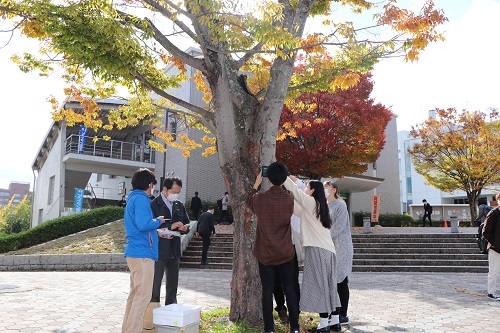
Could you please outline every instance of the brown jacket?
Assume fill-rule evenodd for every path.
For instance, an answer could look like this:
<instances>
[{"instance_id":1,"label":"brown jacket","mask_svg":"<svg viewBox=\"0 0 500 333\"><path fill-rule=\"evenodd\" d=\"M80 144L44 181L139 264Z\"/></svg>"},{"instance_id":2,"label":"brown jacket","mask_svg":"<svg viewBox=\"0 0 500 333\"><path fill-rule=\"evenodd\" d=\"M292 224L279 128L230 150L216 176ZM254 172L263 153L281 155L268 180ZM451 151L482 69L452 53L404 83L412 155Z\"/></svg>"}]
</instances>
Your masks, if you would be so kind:
<instances>
[{"instance_id":1,"label":"brown jacket","mask_svg":"<svg viewBox=\"0 0 500 333\"><path fill-rule=\"evenodd\" d=\"M500 207L497 207L489 212L485 220L483 228L483 236L487 239L489 243L488 248L500 253Z\"/></svg>"},{"instance_id":2,"label":"brown jacket","mask_svg":"<svg viewBox=\"0 0 500 333\"><path fill-rule=\"evenodd\" d=\"M291 236L291 230L290 219L293 213L294 202L294 198L292 193L281 186L272 186L268 191L258 192L253 188L248 194L245 201L246 205L251 211L255 213L257 221L257 227L253 253L260 263L266 265L279 265L289 261L294 257L295 251Z\"/></svg>"}]
</instances>

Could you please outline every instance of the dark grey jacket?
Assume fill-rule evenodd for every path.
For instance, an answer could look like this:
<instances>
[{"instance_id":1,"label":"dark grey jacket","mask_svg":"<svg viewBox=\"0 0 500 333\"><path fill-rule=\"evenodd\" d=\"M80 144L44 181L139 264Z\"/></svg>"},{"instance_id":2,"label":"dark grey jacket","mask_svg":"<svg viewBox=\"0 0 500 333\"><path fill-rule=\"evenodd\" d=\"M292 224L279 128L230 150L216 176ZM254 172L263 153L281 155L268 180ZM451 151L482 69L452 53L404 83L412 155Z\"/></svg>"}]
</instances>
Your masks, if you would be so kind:
<instances>
[{"instance_id":1,"label":"dark grey jacket","mask_svg":"<svg viewBox=\"0 0 500 333\"><path fill-rule=\"evenodd\" d=\"M150 202L153 214L153 217L163 216L167 220L158 228L167 228L171 230L172 224L179 221L187 225L190 221L188 215L184 206L181 202L176 200L172 204L172 214L164 202L161 194ZM181 241L179 237L174 237L171 239L159 238L159 243L158 248L159 260L174 259L179 259L181 256ZM190 230L188 229L186 233Z\"/></svg>"},{"instance_id":2,"label":"dark grey jacket","mask_svg":"<svg viewBox=\"0 0 500 333\"><path fill-rule=\"evenodd\" d=\"M500 253L500 211L499 207L492 210L488 214L484 223L483 232L483 236L487 239L489 243L488 248Z\"/></svg>"}]
</instances>

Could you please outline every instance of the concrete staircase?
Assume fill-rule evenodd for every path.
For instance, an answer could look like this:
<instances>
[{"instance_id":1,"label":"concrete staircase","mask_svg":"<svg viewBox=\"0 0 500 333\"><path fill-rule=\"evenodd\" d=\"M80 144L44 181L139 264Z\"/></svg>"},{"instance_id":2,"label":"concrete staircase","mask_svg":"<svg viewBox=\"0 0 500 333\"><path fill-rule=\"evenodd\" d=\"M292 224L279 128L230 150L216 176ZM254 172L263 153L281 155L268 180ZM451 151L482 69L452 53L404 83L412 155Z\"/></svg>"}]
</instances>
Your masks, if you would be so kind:
<instances>
[{"instance_id":1,"label":"concrete staircase","mask_svg":"<svg viewBox=\"0 0 500 333\"><path fill-rule=\"evenodd\" d=\"M384 235L368 234L358 234L353 236L354 254L353 271L358 272L452 272L483 273L488 271L488 261L487 256L480 253L476 243L476 237L472 234L406 234L402 235L388 234Z\"/></svg>"},{"instance_id":2,"label":"concrete staircase","mask_svg":"<svg viewBox=\"0 0 500 333\"><path fill-rule=\"evenodd\" d=\"M475 235L471 234L353 234L354 255L353 272L457 272L486 273L488 269L488 262L487 255L480 254L477 247ZM202 238L193 238L190 242L181 259L181 268L213 269L232 269L233 244L233 234L218 234L212 241L208 254L208 265L201 265Z\"/></svg>"},{"instance_id":3,"label":"concrete staircase","mask_svg":"<svg viewBox=\"0 0 500 333\"><path fill-rule=\"evenodd\" d=\"M211 244L208 251L208 256L207 260L209 264L207 265L201 265L202 239L198 237L193 237L186 249L182 254L180 266L182 268L214 269L232 269L233 255L233 234L222 234L218 233L216 237L212 237Z\"/></svg>"}]
</instances>

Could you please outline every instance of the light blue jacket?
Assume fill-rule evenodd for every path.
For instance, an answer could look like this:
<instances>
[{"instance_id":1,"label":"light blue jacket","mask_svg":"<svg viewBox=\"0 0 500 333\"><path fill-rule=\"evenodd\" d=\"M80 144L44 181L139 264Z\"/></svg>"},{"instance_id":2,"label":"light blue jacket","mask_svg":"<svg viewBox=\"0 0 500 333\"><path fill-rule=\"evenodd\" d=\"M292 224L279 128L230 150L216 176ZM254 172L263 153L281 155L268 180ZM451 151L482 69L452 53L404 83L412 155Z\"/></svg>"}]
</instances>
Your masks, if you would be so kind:
<instances>
[{"instance_id":1,"label":"light blue jacket","mask_svg":"<svg viewBox=\"0 0 500 333\"><path fill-rule=\"evenodd\" d=\"M150 202L151 200L143 190L133 190L128 196L124 216L127 241L124 256L134 258L148 258L158 261L158 238L156 229L160 226L161 222L158 218L153 218Z\"/></svg>"}]
</instances>

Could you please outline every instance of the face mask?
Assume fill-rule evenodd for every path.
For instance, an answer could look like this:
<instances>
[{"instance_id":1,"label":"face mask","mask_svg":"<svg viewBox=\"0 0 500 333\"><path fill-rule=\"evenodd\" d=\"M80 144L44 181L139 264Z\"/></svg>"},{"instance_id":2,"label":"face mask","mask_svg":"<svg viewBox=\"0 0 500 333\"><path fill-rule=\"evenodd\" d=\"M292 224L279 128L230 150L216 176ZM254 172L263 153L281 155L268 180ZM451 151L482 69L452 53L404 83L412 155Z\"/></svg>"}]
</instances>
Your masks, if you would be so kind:
<instances>
[{"instance_id":1,"label":"face mask","mask_svg":"<svg viewBox=\"0 0 500 333\"><path fill-rule=\"evenodd\" d=\"M329 194L330 196L329 190L325 188L324 190L325 192L325 197L328 198Z\"/></svg>"},{"instance_id":2,"label":"face mask","mask_svg":"<svg viewBox=\"0 0 500 333\"><path fill-rule=\"evenodd\" d=\"M172 202L173 201L177 200L179 196L179 194L175 194L169 193L167 197L168 200Z\"/></svg>"}]
</instances>

